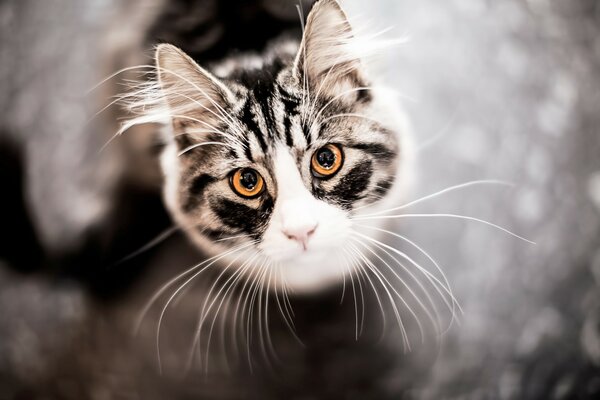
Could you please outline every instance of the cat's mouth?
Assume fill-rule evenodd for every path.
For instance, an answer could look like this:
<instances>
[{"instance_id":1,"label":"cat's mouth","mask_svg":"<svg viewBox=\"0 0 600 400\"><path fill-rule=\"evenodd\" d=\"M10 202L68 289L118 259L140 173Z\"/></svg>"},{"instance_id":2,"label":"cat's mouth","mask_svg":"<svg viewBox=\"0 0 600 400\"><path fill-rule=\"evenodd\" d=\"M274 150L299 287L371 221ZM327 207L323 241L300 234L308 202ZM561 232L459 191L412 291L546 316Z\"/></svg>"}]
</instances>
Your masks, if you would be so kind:
<instances>
[{"instance_id":1,"label":"cat's mouth","mask_svg":"<svg viewBox=\"0 0 600 400\"><path fill-rule=\"evenodd\" d=\"M334 249L328 247L320 246L313 244L302 244L298 243L292 245L270 250L261 249L263 254L275 262L286 263L291 262L295 264L304 264L319 261Z\"/></svg>"},{"instance_id":2,"label":"cat's mouth","mask_svg":"<svg viewBox=\"0 0 600 400\"><path fill-rule=\"evenodd\" d=\"M276 263L277 275L282 280L282 284L296 292L311 292L321 290L342 281L345 275L348 271L348 265L342 262L342 257L336 257L336 252L331 250L319 249L308 249L302 252L300 256L289 256Z\"/></svg>"}]
</instances>

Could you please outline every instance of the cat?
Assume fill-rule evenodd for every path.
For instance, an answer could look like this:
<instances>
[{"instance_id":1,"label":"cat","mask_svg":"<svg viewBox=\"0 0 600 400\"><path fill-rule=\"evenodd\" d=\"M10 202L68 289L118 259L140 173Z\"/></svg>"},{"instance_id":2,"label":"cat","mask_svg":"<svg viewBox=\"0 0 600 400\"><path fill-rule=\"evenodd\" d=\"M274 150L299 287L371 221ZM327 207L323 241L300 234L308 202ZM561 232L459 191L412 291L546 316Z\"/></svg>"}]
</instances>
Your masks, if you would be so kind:
<instances>
[{"instance_id":1,"label":"cat","mask_svg":"<svg viewBox=\"0 0 600 400\"><path fill-rule=\"evenodd\" d=\"M408 355L411 339L433 335L414 312L426 290L402 296L402 278L390 271L379 271L377 265L394 262L393 248L375 253L377 236L384 233L384 219L360 219L398 205L408 192L413 154L408 123L394 96L372 84L364 57L379 47L355 36L344 12L335 0L320 0L310 8L300 41L285 34L271 41L263 53L246 52L208 61L203 69L193 58L172 44L158 44L155 53L155 80L143 81L137 89L121 97L132 116L121 128L120 133L134 127L161 126L164 203L177 227L189 237L197 250L193 257L181 257L181 247L164 251L167 263L147 269L169 275L182 260L204 258L163 285L144 308L137 303L144 290L138 290L112 308L93 307L76 343L85 350L55 373L66 375L54 380L53 371L44 377L41 392L64 392L60 383L85 374L83 393L93 392L95 387L117 392L103 377L103 370L120 371L125 386L147 398L184 397L189 393L206 398L280 398L285 395L337 398L342 393L363 398L384 398L408 389L430 361L418 348ZM137 337L126 340L133 316L142 308ZM157 280L149 271L135 284L144 287ZM405 363L411 367L399 374L399 365ZM178 385L182 375L186 377L185 385ZM436 346L421 346L427 352Z\"/></svg>"},{"instance_id":2,"label":"cat","mask_svg":"<svg viewBox=\"0 0 600 400\"><path fill-rule=\"evenodd\" d=\"M264 52L233 55L204 67L175 45L164 43L155 48L155 79L143 82L127 95L125 104L134 116L124 123L120 132L149 123L161 124L164 147L160 160L164 178L163 197L172 219L206 258L165 284L145 307L142 318L159 297L168 293L160 314L156 340L159 344L161 324L172 301L193 286L197 307L187 343L193 349L187 359L187 369L196 360L201 370L220 368L213 359L227 358L232 346L246 348L249 367L269 367L276 352L290 348L289 338L314 345L326 341L323 327L334 325L338 344L365 334L372 356L390 346L373 347L374 330L364 326L381 326L376 312L365 318L365 308L380 309L384 332L387 312L398 325L391 335L395 350L409 348L417 325L422 339L438 331L426 332L413 308L421 306L433 322L432 312L409 287L410 295L403 296L390 280L407 285L397 272L379 270L377 265L396 259L377 238L385 231L385 219L366 218L399 205L409 189L413 155L409 125L400 105L390 93L372 84L364 55L379 47L356 37L345 13L336 0L318 0L309 11L300 41L284 37L272 41ZM330 305L343 299L347 284L355 305L331 314ZM317 312L310 316L303 309L329 309L326 325ZM345 351L363 354L365 344L344 344ZM417 324L406 326L404 318L416 318ZM296 350L286 353L291 359L302 356ZM176 362L165 369L180 370L182 365ZM388 255L379 255L372 249L378 246ZM428 296L419 279L411 276ZM381 366L373 370L385 376ZM216 356L214 348L223 348Z\"/></svg>"},{"instance_id":3,"label":"cat","mask_svg":"<svg viewBox=\"0 0 600 400\"><path fill-rule=\"evenodd\" d=\"M343 258L354 233L371 236L380 223L366 229L353 223L353 216L358 209L365 214L376 212L397 203L406 190L411 153L408 128L398 104L387 93L372 86L347 17L335 0L317 1L308 15L301 43L283 39L271 44L264 54L234 56L205 70L175 45L165 44L157 46L155 56L157 79L143 87L128 107L134 111L144 109L143 114L125 124L125 129L140 123L155 122L166 124L164 135L166 145L161 158L164 181L164 200L173 218L203 252L213 256L232 250L219 259L240 267L239 253L258 254L252 264L243 268L244 274L251 274L262 262L273 273L279 287L286 286L296 292L317 291L340 282L346 274L354 273L354 263Z\"/></svg>"}]
</instances>

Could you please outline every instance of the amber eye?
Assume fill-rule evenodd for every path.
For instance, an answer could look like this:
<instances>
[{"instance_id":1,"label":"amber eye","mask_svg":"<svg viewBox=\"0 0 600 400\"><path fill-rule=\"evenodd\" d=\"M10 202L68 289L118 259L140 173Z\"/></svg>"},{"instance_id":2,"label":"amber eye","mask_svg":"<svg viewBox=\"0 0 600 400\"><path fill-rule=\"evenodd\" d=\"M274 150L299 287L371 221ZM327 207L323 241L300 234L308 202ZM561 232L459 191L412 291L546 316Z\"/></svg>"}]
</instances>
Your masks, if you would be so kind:
<instances>
[{"instance_id":1,"label":"amber eye","mask_svg":"<svg viewBox=\"0 0 600 400\"><path fill-rule=\"evenodd\" d=\"M316 151L313 155L311 160L311 164L313 175L318 178L325 178L333 176L341 167L343 163L343 154L341 149L338 145L332 144L327 144Z\"/></svg>"},{"instance_id":2,"label":"amber eye","mask_svg":"<svg viewBox=\"0 0 600 400\"><path fill-rule=\"evenodd\" d=\"M230 178L230 184L234 192L239 195L246 198L253 198L261 194L264 188L264 181L261 175L253 169L249 168L241 168L234 171Z\"/></svg>"}]
</instances>

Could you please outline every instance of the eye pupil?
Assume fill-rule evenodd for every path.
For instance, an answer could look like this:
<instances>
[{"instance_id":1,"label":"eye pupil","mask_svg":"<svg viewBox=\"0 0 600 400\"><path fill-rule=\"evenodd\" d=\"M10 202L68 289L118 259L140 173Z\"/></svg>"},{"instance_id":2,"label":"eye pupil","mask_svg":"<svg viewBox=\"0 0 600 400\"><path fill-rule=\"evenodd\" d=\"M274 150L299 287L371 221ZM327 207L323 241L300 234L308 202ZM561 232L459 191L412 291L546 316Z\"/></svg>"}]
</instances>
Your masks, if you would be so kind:
<instances>
[{"instance_id":1,"label":"eye pupil","mask_svg":"<svg viewBox=\"0 0 600 400\"><path fill-rule=\"evenodd\" d=\"M318 151L317 156L317 161L323 168L328 169L332 168L334 166L336 158L335 154L329 149L327 148L323 148Z\"/></svg>"},{"instance_id":2,"label":"eye pupil","mask_svg":"<svg viewBox=\"0 0 600 400\"><path fill-rule=\"evenodd\" d=\"M258 178L255 172L251 170L243 170L241 174L240 175L240 182L242 186L248 190L250 190L254 189L254 188L258 182Z\"/></svg>"},{"instance_id":3,"label":"eye pupil","mask_svg":"<svg viewBox=\"0 0 600 400\"><path fill-rule=\"evenodd\" d=\"M313 176L319 179L326 179L331 177L339 171L343 163L343 153L339 145L335 144L327 144L316 151L313 155L311 161L311 168Z\"/></svg>"}]
</instances>

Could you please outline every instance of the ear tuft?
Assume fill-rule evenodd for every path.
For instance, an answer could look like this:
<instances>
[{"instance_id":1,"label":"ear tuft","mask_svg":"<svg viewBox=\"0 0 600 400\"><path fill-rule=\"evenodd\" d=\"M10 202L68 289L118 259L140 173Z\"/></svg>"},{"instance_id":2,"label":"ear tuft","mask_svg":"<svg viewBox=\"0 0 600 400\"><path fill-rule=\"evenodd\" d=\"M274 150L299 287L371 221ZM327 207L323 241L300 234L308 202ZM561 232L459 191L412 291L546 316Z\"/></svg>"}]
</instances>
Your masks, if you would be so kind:
<instances>
[{"instance_id":1,"label":"ear tuft","mask_svg":"<svg viewBox=\"0 0 600 400\"><path fill-rule=\"evenodd\" d=\"M312 89L321 88L326 92L338 91L343 87L359 87L364 80L364 75L358 55L353 51L351 45L354 38L352 29L344 12L336 0L320 0L315 3L308 16L300 49L296 58L294 69L295 74L302 80L306 80Z\"/></svg>"},{"instance_id":2,"label":"ear tuft","mask_svg":"<svg viewBox=\"0 0 600 400\"><path fill-rule=\"evenodd\" d=\"M169 44L162 44L156 47L155 60L158 77L162 94L169 108L175 131L180 130L190 125L194 125L196 132L215 130L223 121L224 110L233 100L233 95L227 87L209 72L199 66L195 61L179 48Z\"/></svg>"}]
</instances>

